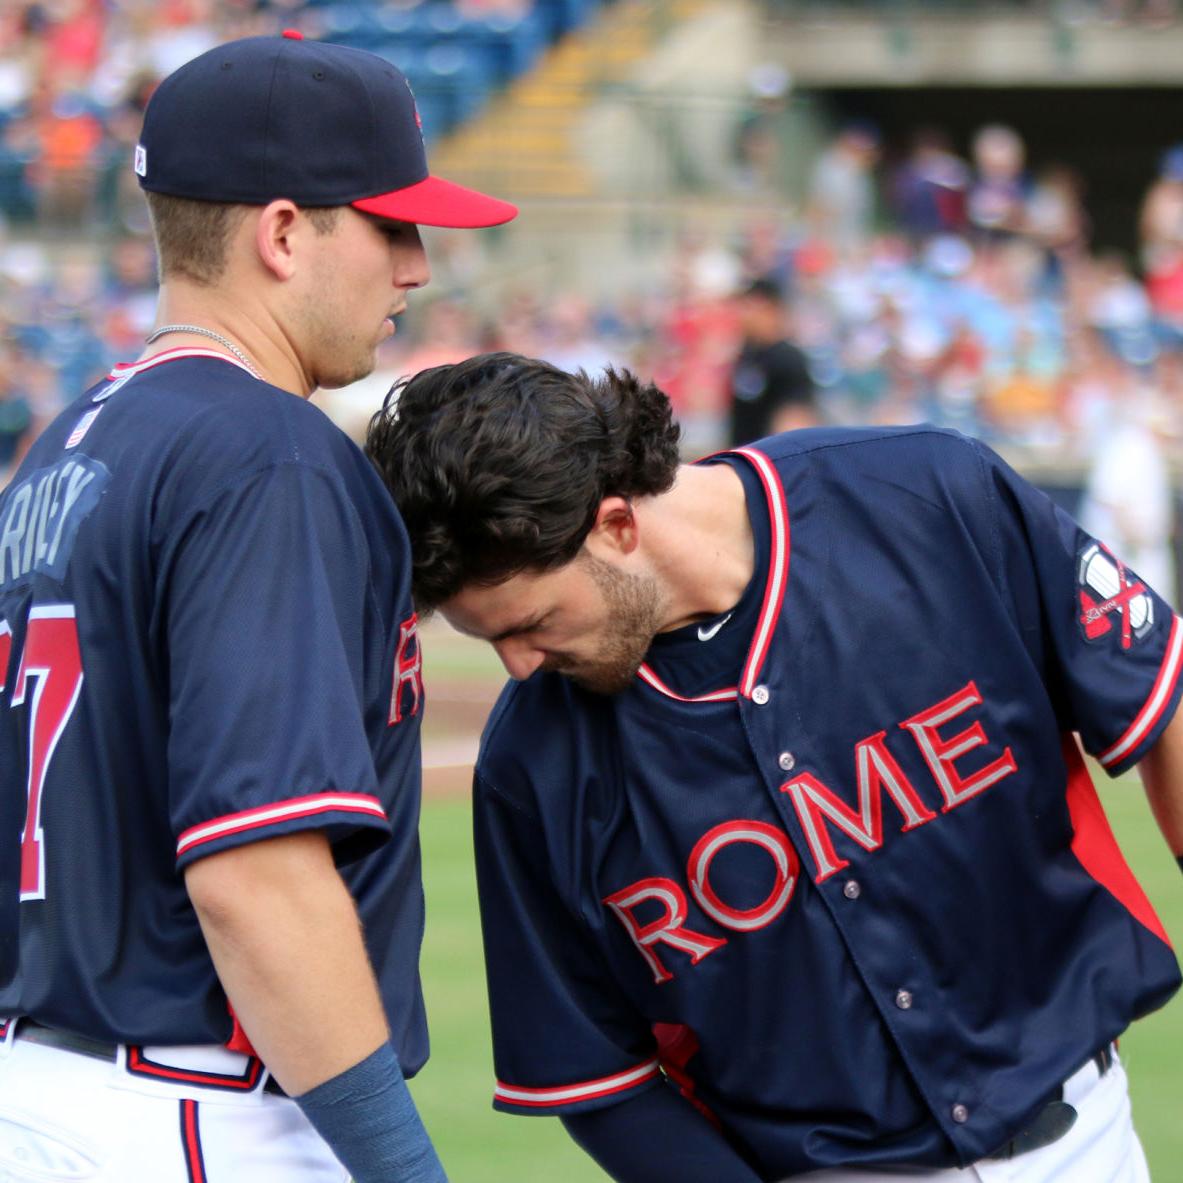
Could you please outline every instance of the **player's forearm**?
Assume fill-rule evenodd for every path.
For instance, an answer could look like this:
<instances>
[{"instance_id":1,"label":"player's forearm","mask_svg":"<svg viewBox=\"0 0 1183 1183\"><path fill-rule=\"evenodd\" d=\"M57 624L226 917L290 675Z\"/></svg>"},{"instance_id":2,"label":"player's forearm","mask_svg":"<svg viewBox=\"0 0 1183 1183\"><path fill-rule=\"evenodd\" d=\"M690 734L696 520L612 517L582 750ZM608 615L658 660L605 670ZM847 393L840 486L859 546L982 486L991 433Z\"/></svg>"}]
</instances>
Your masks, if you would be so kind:
<instances>
[{"instance_id":1,"label":"player's forearm","mask_svg":"<svg viewBox=\"0 0 1183 1183\"><path fill-rule=\"evenodd\" d=\"M353 900L334 866L326 838L317 831L255 843L208 857L188 867L185 880L220 980L241 1024L264 1062L289 1094L302 1094L369 1056L389 1038L386 1020L364 944Z\"/></svg>"},{"instance_id":2,"label":"player's forearm","mask_svg":"<svg viewBox=\"0 0 1183 1183\"><path fill-rule=\"evenodd\" d=\"M760 1183L760 1178L707 1119L664 1083L604 1109L566 1116L561 1119L570 1136L618 1183L721 1183Z\"/></svg>"},{"instance_id":3,"label":"player's forearm","mask_svg":"<svg viewBox=\"0 0 1183 1183\"><path fill-rule=\"evenodd\" d=\"M353 899L336 871L325 835L314 831L256 843L201 859L187 870L186 883L223 988L260 1057L358 1183L446 1183L446 1177L408 1091L390 1038L379 992L369 963Z\"/></svg>"},{"instance_id":4,"label":"player's forearm","mask_svg":"<svg viewBox=\"0 0 1183 1183\"><path fill-rule=\"evenodd\" d=\"M1156 744L1138 766L1149 802L1157 822L1175 857L1183 856L1183 708L1175 715Z\"/></svg>"}]
</instances>

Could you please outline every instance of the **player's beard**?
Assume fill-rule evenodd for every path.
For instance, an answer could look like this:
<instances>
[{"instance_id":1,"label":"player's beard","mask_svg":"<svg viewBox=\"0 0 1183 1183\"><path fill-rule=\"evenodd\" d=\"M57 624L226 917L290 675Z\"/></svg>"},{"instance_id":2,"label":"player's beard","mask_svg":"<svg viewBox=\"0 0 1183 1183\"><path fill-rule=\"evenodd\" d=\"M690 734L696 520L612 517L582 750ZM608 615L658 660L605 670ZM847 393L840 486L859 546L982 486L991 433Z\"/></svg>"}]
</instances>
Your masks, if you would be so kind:
<instances>
[{"instance_id":1,"label":"player's beard","mask_svg":"<svg viewBox=\"0 0 1183 1183\"><path fill-rule=\"evenodd\" d=\"M379 338L377 334L368 339L355 323L343 329L324 315L324 308L310 300L303 310L304 337L309 345L309 357L315 360L315 378L318 386L327 389L338 389L369 376L376 369Z\"/></svg>"},{"instance_id":2,"label":"player's beard","mask_svg":"<svg viewBox=\"0 0 1183 1183\"><path fill-rule=\"evenodd\" d=\"M614 694L625 690L633 681L663 620L665 602L656 578L627 574L610 564L585 553L577 560L586 566L603 597L608 613L608 622L604 632L598 640L599 652L594 660L555 655L547 661L545 668L555 669L587 689L600 694Z\"/></svg>"}]
</instances>

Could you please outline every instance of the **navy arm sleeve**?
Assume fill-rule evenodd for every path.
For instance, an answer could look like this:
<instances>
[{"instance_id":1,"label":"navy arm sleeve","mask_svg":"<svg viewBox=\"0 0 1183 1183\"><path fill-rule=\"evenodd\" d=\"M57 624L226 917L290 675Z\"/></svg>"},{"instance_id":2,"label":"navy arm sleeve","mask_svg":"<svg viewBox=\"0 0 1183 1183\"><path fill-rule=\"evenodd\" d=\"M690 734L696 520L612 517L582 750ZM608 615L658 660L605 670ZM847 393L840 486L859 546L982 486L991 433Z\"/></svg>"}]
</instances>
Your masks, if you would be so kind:
<instances>
[{"instance_id":1,"label":"navy arm sleeve","mask_svg":"<svg viewBox=\"0 0 1183 1183\"><path fill-rule=\"evenodd\" d=\"M1156 742L1177 707L1183 688L1183 629L1172 608L1103 542L1088 535L1072 518L982 445L975 444L984 470L992 536L985 545L996 553L999 584L1011 600L1029 652L1040 668L1064 730L1079 732L1083 745L1111 775L1117 776L1138 762Z\"/></svg>"},{"instance_id":2,"label":"navy arm sleeve","mask_svg":"<svg viewBox=\"0 0 1183 1183\"><path fill-rule=\"evenodd\" d=\"M170 672L170 793L178 866L227 847L312 827L324 828L334 842L365 836L371 849L387 838L389 827L363 722L363 676L368 550L348 496L335 476L311 465L277 463L227 488L191 516L162 566Z\"/></svg>"},{"instance_id":3,"label":"navy arm sleeve","mask_svg":"<svg viewBox=\"0 0 1183 1183\"><path fill-rule=\"evenodd\" d=\"M665 1183L676 1179L680 1183L760 1183L760 1178L705 1118L669 1086L650 1089L609 1107L561 1117L564 1125L574 1141L600 1165L616 1183Z\"/></svg>"},{"instance_id":4,"label":"navy arm sleeve","mask_svg":"<svg viewBox=\"0 0 1183 1183\"><path fill-rule=\"evenodd\" d=\"M660 1083L661 1076L653 1028L628 1001L596 947L581 916L565 904L549 871L547 837L540 821L491 787L478 772L474 782L475 854L497 1077L494 1106L504 1111L528 1114L564 1114L611 1104Z\"/></svg>"}]
</instances>

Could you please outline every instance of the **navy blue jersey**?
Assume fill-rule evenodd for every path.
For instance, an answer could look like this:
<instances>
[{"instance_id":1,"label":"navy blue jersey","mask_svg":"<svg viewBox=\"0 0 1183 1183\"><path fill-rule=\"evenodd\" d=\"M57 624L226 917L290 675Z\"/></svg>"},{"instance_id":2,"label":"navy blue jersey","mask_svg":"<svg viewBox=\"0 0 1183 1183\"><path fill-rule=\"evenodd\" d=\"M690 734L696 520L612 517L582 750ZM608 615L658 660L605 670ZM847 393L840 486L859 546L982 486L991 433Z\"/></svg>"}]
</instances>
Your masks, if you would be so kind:
<instances>
[{"instance_id":1,"label":"navy blue jersey","mask_svg":"<svg viewBox=\"0 0 1183 1183\"><path fill-rule=\"evenodd\" d=\"M497 1108L525 1113L570 1113L619 1101L667 1076L739 1143L769 1179L838 1164L962 1165L990 1153L1024 1127L1066 1077L1137 1017L1165 1003L1181 981L1165 932L1119 855L1073 735L1113 774L1131 767L1155 741L1178 705L1183 631L1168 606L1118 560L987 449L952 432L916 429L796 432L715 460L741 470L758 547L756 579L735 610L743 648L722 645L717 682L703 679L700 656L725 638L733 622L658 639L632 688L600 697L555 674L540 674L505 691L487 728L476 771L475 830L495 1046Z\"/></svg>"},{"instance_id":2,"label":"navy blue jersey","mask_svg":"<svg viewBox=\"0 0 1183 1183\"><path fill-rule=\"evenodd\" d=\"M0 781L4 846L0 861L0 1017L21 1015L93 1037L140 1045L226 1042L236 1031L185 888L182 871L194 859L241 844L312 828L325 830L357 903L402 1064L411 1073L427 1058L426 1028L416 966L423 921L418 843L420 679L407 538L392 503L363 453L309 402L257 380L220 354L188 348L120 368L64 412L36 443L0 500Z\"/></svg>"}]
</instances>

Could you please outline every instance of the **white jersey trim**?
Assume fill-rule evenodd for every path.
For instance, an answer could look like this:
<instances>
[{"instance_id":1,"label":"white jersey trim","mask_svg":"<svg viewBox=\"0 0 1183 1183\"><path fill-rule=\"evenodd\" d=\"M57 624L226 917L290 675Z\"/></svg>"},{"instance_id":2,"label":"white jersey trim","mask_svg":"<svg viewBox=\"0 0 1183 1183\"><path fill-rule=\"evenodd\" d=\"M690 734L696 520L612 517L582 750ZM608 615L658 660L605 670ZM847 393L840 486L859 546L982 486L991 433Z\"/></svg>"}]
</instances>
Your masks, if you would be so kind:
<instances>
[{"instance_id":1,"label":"white jersey trim","mask_svg":"<svg viewBox=\"0 0 1183 1183\"><path fill-rule=\"evenodd\" d=\"M638 670L638 678L666 697L685 703L734 701L741 697L750 698L769 650L788 583L790 548L789 514L782 484L773 464L763 453L751 448L742 448L721 455L739 455L754 467L763 485L769 513L771 532L769 571L759 618L738 687L726 688L703 695L688 697L677 694L645 663Z\"/></svg>"},{"instance_id":2,"label":"white jersey trim","mask_svg":"<svg viewBox=\"0 0 1183 1183\"><path fill-rule=\"evenodd\" d=\"M165 363L186 358L210 358L229 363L249 374L250 370L240 362L224 353L199 347L167 350L135 363L120 363L115 365L107 376L109 380L126 379Z\"/></svg>"},{"instance_id":3,"label":"white jersey trim","mask_svg":"<svg viewBox=\"0 0 1183 1183\"><path fill-rule=\"evenodd\" d=\"M1183 648L1183 630L1179 616L1173 616L1171 630L1164 658L1154 686L1147 700L1130 726L1117 742L1098 756L1099 763L1108 768L1118 763L1141 743L1158 722L1179 678Z\"/></svg>"},{"instance_id":4,"label":"white jersey trim","mask_svg":"<svg viewBox=\"0 0 1183 1183\"><path fill-rule=\"evenodd\" d=\"M387 815L380 801L369 795L346 793L326 793L297 798L283 803L246 810L189 828L179 836L176 853L178 857L197 846L236 833L277 823L330 812L359 813L386 821Z\"/></svg>"},{"instance_id":5,"label":"white jersey trim","mask_svg":"<svg viewBox=\"0 0 1183 1183\"><path fill-rule=\"evenodd\" d=\"M736 451L754 466L763 483L768 504L772 534L769 578L766 586L764 603L752 646L739 687L740 693L746 698L750 698L771 644L771 638L780 612L788 581L790 546L789 517L783 488L774 466L764 454L754 449L744 448Z\"/></svg>"},{"instance_id":6,"label":"white jersey trim","mask_svg":"<svg viewBox=\"0 0 1183 1183\"><path fill-rule=\"evenodd\" d=\"M512 1086L497 1080L494 1094L496 1100L517 1105L536 1107L557 1106L596 1098L619 1092L657 1076L660 1070L658 1058L654 1058L630 1070L609 1076L565 1086L546 1088L532 1088Z\"/></svg>"},{"instance_id":7,"label":"white jersey trim","mask_svg":"<svg viewBox=\"0 0 1183 1183\"><path fill-rule=\"evenodd\" d=\"M734 687L712 692L705 695L689 698L679 695L674 691L646 664L642 664L638 671L638 676L649 685L667 697L683 702L710 702L735 701L738 697L738 689Z\"/></svg>"}]
</instances>

